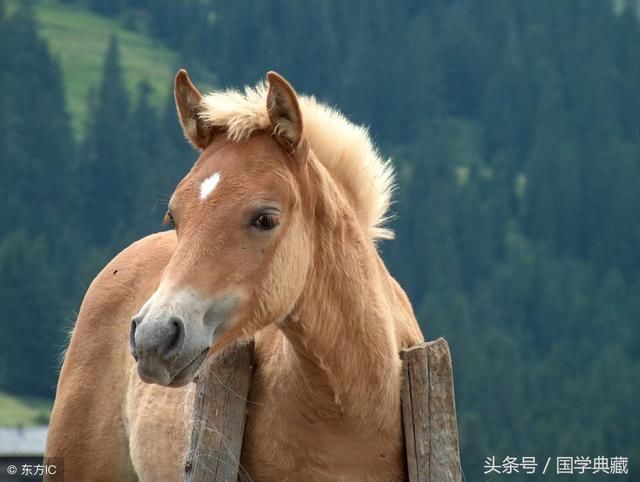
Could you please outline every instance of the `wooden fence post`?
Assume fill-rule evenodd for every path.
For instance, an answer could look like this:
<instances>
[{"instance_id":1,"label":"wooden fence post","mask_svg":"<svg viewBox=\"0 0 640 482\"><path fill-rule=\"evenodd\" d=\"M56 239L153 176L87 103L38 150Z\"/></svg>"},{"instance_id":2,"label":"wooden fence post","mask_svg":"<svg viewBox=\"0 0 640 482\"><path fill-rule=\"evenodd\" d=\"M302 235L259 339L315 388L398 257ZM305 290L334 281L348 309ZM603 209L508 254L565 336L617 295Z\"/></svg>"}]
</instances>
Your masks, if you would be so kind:
<instances>
[{"instance_id":1,"label":"wooden fence post","mask_svg":"<svg viewBox=\"0 0 640 482\"><path fill-rule=\"evenodd\" d=\"M461 482L461 473L451 356L447 342L443 337L433 341L402 350L401 355L403 362L402 406L408 469L410 482Z\"/></svg>"},{"instance_id":2,"label":"wooden fence post","mask_svg":"<svg viewBox=\"0 0 640 482\"><path fill-rule=\"evenodd\" d=\"M403 362L402 411L405 436L409 482L461 482L461 473L451 357L446 339L440 338L435 341L421 344L401 351L400 355ZM190 447L185 468L185 482L237 482L246 414L246 406L252 371L253 341L232 345L221 352L202 372L197 382Z\"/></svg>"},{"instance_id":3,"label":"wooden fence post","mask_svg":"<svg viewBox=\"0 0 640 482\"><path fill-rule=\"evenodd\" d=\"M193 416L190 447L185 467L185 482L202 482L206 481L227 482L234 482L238 480L239 465L245 425L247 399L252 373L253 341L236 343L226 348L204 367L197 382Z\"/></svg>"}]
</instances>

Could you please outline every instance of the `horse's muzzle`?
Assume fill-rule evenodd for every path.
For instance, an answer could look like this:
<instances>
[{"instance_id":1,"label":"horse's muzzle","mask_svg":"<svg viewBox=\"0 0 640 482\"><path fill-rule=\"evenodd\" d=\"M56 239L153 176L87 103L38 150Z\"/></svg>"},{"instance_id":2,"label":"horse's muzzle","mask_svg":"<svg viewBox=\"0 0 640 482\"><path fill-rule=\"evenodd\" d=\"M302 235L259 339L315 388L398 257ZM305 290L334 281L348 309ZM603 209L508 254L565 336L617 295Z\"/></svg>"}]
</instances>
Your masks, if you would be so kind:
<instances>
[{"instance_id":1,"label":"horse's muzzle","mask_svg":"<svg viewBox=\"0 0 640 482\"><path fill-rule=\"evenodd\" d=\"M129 340L130 350L137 363L139 376L144 382L168 385L174 378L172 372L176 369L181 370L178 360L185 344L185 324L183 320L177 317L172 317L165 320L143 320L139 317L133 317Z\"/></svg>"}]
</instances>

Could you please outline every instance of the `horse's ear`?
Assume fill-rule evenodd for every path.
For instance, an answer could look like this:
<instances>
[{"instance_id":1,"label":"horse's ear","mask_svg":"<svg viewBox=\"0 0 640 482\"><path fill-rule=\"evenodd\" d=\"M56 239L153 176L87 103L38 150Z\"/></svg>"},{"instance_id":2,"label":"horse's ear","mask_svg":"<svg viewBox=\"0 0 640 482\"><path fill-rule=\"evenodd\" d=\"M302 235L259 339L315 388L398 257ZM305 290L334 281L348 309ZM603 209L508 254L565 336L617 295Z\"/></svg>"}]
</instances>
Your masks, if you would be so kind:
<instances>
[{"instance_id":1,"label":"horse's ear","mask_svg":"<svg viewBox=\"0 0 640 482\"><path fill-rule=\"evenodd\" d=\"M267 73L267 77L269 84L269 89L267 99L267 105L268 113L276 139L292 151L298 147L302 138L303 126L302 117L296 93L292 86L280 75L275 72L271 71Z\"/></svg>"},{"instance_id":2,"label":"horse's ear","mask_svg":"<svg viewBox=\"0 0 640 482\"><path fill-rule=\"evenodd\" d=\"M202 96L190 79L186 70L180 69L176 74L174 86L174 93L177 111L183 131L188 140L198 149L204 149L208 144L210 140L210 133L204 124L199 115L202 109Z\"/></svg>"}]
</instances>

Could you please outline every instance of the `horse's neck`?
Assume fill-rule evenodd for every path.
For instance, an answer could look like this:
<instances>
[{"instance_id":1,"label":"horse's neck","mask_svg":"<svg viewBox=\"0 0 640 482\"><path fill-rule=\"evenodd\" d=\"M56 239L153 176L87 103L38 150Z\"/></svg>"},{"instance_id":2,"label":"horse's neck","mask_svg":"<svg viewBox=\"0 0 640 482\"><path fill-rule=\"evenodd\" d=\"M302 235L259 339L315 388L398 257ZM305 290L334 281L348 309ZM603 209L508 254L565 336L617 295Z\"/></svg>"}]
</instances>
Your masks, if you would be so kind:
<instances>
[{"instance_id":1,"label":"horse's neck","mask_svg":"<svg viewBox=\"0 0 640 482\"><path fill-rule=\"evenodd\" d=\"M356 218L347 210L337 216L335 226L324 232L316 248L314 267L295 309L280 325L287 341L284 345L286 365L292 384L300 384L303 389L295 391L298 402L307 405L314 413L325 418L356 421L363 418L370 427L379 430L396 423L396 416L399 412L400 372L392 303L393 298L389 292L389 276L375 248L357 224Z\"/></svg>"}]
</instances>

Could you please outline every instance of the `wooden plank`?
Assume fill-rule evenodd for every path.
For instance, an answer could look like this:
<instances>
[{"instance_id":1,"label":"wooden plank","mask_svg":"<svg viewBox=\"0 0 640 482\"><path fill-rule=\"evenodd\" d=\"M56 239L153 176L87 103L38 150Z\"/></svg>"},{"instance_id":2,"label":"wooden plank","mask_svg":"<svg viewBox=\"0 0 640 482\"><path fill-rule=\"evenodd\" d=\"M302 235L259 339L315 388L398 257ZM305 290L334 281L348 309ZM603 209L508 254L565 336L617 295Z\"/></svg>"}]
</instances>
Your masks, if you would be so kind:
<instances>
[{"instance_id":1,"label":"wooden plank","mask_svg":"<svg viewBox=\"0 0 640 482\"><path fill-rule=\"evenodd\" d=\"M402 351L403 369L402 403L408 473L410 482L420 482L461 481L461 474L452 367L449 348L445 339L440 338L434 341L422 344Z\"/></svg>"},{"instance_id":2,"label":"wooden plank","mask_svg":"<svg viewBox=\"0 0 640 482\"><path fill-rule=\"evenodd\" d=\"M425 388L429 386L429 365L427 344L421 344L400 352L403 363L402 406L409 482L429 482L430 445L429 428L429 391Z\"/></svg>"},{"instance_id":3,"label":"wooden plank","mask_svg":"<svg viewBox=\"0 0 640 482\"><path fill-rule=\"evenodd\" d=\"M209 367L204 367L197 382L193 416L190 447L185 467L185 482L202 482L206 481L227 482L237 482L246 415L246 404L252 373L253 341L232 344L210 361Z\"/></svg>"},{"instance_id":4,"label":"wooden plank","mask_svg":"<svg viewBox=\"0 0 640 482\"><path fill-rule=\"evenodd\" d=\"M428 344L429 362L430 413L431 445L430 475L432 481L444 480L457 482L461 480L461 471L455 401L452 361L448 344L443 337Z\"/></svg>"}]
</instances>

